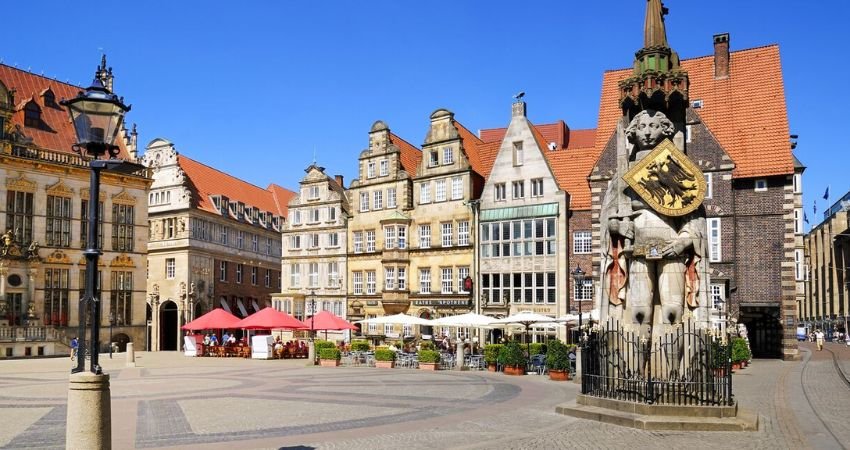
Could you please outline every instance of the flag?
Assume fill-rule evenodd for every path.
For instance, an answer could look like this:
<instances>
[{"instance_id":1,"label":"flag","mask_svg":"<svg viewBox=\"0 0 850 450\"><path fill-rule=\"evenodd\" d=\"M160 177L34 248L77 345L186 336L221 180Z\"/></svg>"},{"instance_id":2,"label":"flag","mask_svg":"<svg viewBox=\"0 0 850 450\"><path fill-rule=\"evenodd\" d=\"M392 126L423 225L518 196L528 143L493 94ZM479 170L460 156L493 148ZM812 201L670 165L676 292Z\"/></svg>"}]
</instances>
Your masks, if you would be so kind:
<instances>
[{"instance_id":1,"label":"flag","mask_svg":"<svg viewBox=\"0 0 850 450\"><path fill-rule=\"evenodd\" d=\"M828 185L823 196L824 201L825 200L828 200L829 196L829 187Z\"/></svg>"},{"instance_id":2,"label":"flag","mask_svg":"<svg viewBox=\"0 0 850 450\"><path fill-rule=\"evenodd\" d=\"M807 215L804 211L804 222L808 224L809 222L808 217L807 219Z\"/></svg>"}]
</instances>

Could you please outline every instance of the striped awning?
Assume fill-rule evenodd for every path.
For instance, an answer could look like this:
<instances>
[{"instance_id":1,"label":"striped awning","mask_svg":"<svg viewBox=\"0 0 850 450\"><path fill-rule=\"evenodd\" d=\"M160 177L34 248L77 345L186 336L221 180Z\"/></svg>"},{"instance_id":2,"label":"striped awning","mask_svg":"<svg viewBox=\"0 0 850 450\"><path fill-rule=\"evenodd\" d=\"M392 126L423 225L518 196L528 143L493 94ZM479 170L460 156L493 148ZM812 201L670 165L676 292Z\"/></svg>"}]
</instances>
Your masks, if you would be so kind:
<instances>
[{"instance_id":1,"label":"striped awning","mask_svg":"<svg viewBox=\"0 0 850 450\"><path fill-rule=\"evenodd\" d=\"M552 216L557 216L559 210L558 203L548 203L543 204L482 210L480 211L480 222L506 220L520 218L530 218Z\"/></svg>"}]
</instances>

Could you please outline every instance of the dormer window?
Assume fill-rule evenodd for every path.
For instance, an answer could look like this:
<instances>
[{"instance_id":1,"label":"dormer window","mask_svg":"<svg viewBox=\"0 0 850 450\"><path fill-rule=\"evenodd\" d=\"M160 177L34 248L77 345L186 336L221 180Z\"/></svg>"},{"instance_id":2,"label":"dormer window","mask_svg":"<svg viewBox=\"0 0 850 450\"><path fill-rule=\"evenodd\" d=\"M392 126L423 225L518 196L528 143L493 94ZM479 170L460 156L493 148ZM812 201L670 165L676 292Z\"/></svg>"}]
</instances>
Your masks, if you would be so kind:
<instances>
[{"instance_id":1,"label":"dormer window","mask_svg":"<svg viewBox=\"0 0 850 450\"><path fill-rule=\"evenodd\" d=\"M28 127L39 128L42 122L41 113L41 109L34 101L30 101L25 105L24 110L24 125Z\"/></svg>"},{"instance_id":2,"label":"dormer window","mask_svg":"<svg viewBox=\"0 0 850 450\"><path fill-rule=\"evenodd\" d=\"M319 199L319 186L309 186L308 189L308 199L311 200L315 200Z\"/></svg>"},{"instance_id":3,"label":"dormer window","mask_svg":"<svg viewBox=\"0 0 850 450\"><path fill-rule=\"evenodd\" d=\"M454 160L453 154L453 150L451 147L447 147L443 149L443 163L444 165L448 165L453 164Z\"/></svg>"},{"instance_id":4,"label":"dormer window","mask_svg":"<svg viewBox=\"0 0 850 450\"><path fill-rule=\"evenodd\" d=\"M373 178L376 176L375 167L375 163L370 161L367 165L367 178Z\"/></svg>"},{"instance_id":5,"label":"dormer window","mask_svg":"<svg viewBox=\"0 0 850 450\"><path fill-rule=\"evenodd\" d=\"M46 107L59 108L59 106L55 100L55 95L52 90L48 88L42 95L43 102Z\"/></svg>"},{"instance_id":6,"label":"dormer window","mask_svg":"<svg viewBox=\"0 0 850 450\"><path fill-rule=\"evenodd\" d=\"M435 150L429 153L429 167L435 167L439 165L439 152Z\"/></svg>"},{"instance_id":7,"label":"dormer window","mask_svg":"<svg viewBox=\"0 0 850 450\"><path fill-rule=\"evenodd\" d=\"M387 176L389 171L388 169L389 163L386 159L380 161L380 176Z\"/></svg>"}]
</instances>

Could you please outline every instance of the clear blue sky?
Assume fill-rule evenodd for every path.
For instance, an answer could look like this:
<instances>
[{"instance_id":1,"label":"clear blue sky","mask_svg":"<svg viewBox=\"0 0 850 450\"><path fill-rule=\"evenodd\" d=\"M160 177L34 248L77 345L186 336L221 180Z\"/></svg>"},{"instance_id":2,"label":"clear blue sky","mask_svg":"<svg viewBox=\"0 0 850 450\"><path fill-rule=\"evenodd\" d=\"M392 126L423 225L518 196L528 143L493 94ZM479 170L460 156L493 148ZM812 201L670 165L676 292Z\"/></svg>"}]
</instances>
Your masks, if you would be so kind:
<instances>
[{"instance_id":1,"label":"clear blue sky","mask_svg":"<svg viewBox=\"0 0 850 450\"><path fill-rule=\"evenodd\" d=\"M205 1L69 2L56 0L4 4L4 14L16 27L0 54L4 63L87 86L103 48L116 75L115 90L134 106L127 120L138 124L142 146L159 136L172 140L181 153L264 187L271 181L294 189L316 150L318 161L330 174L341 173L350 181L356 172L357 154L367 146L368 127L378 118L387 122L393 131L417 146L424 140L430 112L442 106L472 130L507 125L513 93L526 90L530 119L538 124L563 119L573 128L595 128L602 71L629 66L641 45L645 0L507 2L503 1L407 1L261 2ZM804 180L807 216L814 226L827 206L821 195L830 184L830 203L850 188L845 94L850 58L845 34L850 18L850 2L839 0L808 2L762 0L705 2L668 0L668 40L684 59L712 53L712 34L729 31L733 50L775 43L780 45L791 132L800 135L796 156L808 166ZM818 199L818 216L812 215L812 203Z\"/></svg>"}]
</instances>

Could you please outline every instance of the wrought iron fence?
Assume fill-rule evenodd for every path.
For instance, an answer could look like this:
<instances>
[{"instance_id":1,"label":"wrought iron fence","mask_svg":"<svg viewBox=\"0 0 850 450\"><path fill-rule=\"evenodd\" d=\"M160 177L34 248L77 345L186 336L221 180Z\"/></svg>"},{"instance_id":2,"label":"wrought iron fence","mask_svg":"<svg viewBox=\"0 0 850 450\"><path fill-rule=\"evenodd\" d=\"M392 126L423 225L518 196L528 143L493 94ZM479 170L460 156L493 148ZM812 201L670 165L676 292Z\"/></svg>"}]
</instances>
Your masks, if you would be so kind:
<instances>
[{"instance_id":1,"label":"wrought iron fence","mask_svg":"<svg viewBox=\"0 0 850 450\"><path fill-rule=\"evenodd\" d=\"M582 374L582 393L589 396L651 404L676 405L733 405L731 370L731 342L711 329L701 328L691 321L671 327L669 331L653 337L641 334L638 330L623 326L617 321L610 319L607 323L594 327L581 344Z\"/></svg>"}]
</instances>

